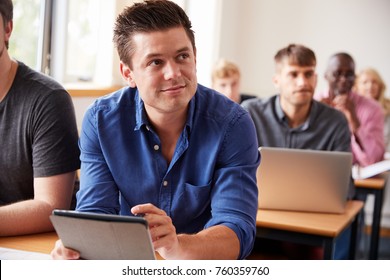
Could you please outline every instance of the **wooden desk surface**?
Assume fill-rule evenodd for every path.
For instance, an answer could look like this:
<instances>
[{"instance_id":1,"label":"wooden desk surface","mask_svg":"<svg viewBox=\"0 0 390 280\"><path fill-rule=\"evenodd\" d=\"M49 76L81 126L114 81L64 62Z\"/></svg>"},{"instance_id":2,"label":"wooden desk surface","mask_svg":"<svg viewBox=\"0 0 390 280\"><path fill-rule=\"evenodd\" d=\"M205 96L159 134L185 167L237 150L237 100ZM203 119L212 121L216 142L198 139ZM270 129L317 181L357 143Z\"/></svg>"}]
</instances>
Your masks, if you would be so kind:
<instances>
[{"instance_id":1,"label":"wooden desk surface","mask_svg":"<svg viewBox=\"0 0 390 280\"><path fill-rule=\"evenodd\" d=\"M363 202L359 201L349 201L346 206L346 211L342 214L333 214L313 213L286 211L264 210L258 210L256 226L262 227L278 229L306 233L334 237L338 235L355 217L357 213L363 208ZM55 241L59 238L55 232L9 237L0 237L0 247L4 247L14 249L49 254L54 247ZM162 258L158 255L157 253L157 258Z\"/></svg>"},{"instance_id":2,"label":"wooden desk surface","mask_svg":"<svg viewBox=\"0 0 390 280\"><path fill-rule=\"evenodd\" d=\"M361 201L347 201L346 210L343 214L333 214L315 213L301 212L287 211L265 210L258 209L256 225L259 227L277 229L303 233L319 235L330 237L335 237L346 227L350 224L365 204Z\"/></svg>"},{"instance_id":3,"label":"wooden desk surface","mask_svg":"<svg viewBox=\"0 0 390 280\"><path fill-rule=\"evenodd\" d=\"M356 187L360 187L376 189L380 189L384 188L386 182L385 178L379 177L374 177L372 178L362 179L358 179L354 180L355 185Z\"/></svg>"},{"instance_id":4,"label":"wooden desk surface","mask_svg":"<svg viewBox=\"0 0 390 280\"><path fill-rule=\"evenodd\" d=\"M44 233L28 235L19 236L5 237L0 237L0 247L2 247L20 250L49 254L54 247L55 243L58 238L57 234L54 232L50 232L48 233Z\"/></svg>"},{"instance_id":5,"label":"wooden desk surface","mask_svg":"<svg viewBox=\"0 0 390 280\"><path fill-rule=\"evenodd\" d=\"M55 243L58 239L56 232L50 232L48 233L44 233L28 235L7 237L0 237L0 247L2 247L19 250L49 254L54 247ZM156 252L156 258L159 260L164 259Z\"/></svg>"}]
</instances>

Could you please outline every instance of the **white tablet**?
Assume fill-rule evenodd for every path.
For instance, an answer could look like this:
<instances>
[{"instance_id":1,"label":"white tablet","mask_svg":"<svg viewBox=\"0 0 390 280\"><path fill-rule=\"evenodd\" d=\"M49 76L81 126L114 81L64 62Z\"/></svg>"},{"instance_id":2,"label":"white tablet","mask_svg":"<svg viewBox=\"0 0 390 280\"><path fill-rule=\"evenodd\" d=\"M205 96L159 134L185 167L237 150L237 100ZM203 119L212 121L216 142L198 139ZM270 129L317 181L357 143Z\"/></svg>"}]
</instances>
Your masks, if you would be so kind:
<instances>
[{"instance_id":1,"label":"white tablet","mask_svg":"<svg viewBox=\"0 0 390 280\"><path fill-rule=\"evenodd\" d=\"M73 211L67 210L54 210L50 219L59 237L62 241L65 247L79 251L81 259L102 260L151 260L155 259L155 254L151 240L147 222L143 217L124 216Z\"/></svg>"}]
</instances>

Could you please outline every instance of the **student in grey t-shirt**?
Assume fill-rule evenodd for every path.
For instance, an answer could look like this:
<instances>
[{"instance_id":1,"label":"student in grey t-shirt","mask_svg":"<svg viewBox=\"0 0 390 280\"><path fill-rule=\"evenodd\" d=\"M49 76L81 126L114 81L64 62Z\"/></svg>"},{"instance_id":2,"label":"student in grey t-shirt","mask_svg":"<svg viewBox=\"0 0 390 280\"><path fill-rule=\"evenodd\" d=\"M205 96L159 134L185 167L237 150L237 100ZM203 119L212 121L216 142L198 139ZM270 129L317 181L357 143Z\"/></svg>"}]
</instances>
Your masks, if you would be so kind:
<instances>
[{"instance_id":1,"label":"student in grey t-shirt","mask_svg":"<svg viewBox=\"0 0 390 280\"><path fill-rule=\"evenodd\" d=\"M79 160L78 137L74 108L69 94L56 82L50 78L31 69L22 63L11 59L8 53L8 43L12 30L12 12L13 8L11 0L2 0L0 4L0 138L0 236L26 234L53 230L49 217L52 210L56 208L69 209L73 190L76 171L80 166Z\"/></svg>"}]
</instances>

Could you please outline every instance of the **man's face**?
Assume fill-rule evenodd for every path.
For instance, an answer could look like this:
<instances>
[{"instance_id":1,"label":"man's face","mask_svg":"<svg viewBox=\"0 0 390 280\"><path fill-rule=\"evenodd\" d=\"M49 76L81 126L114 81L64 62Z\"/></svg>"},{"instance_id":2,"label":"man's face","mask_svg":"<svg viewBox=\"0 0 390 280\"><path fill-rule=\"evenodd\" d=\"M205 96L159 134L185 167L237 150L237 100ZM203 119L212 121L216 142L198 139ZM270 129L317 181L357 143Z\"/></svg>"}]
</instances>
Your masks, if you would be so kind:
<instances>
[{"instance_id":1,"label":"man's face","mask_svg":"<svg viewBox=\"0 0 390 280\"><path fill-rule=\"evenodd\" d=\"M229 77L221 78L215 78L214 82L213 83L213 88L217 91L223 94L232 100L238 103L240 102L240 78L239 74L235 73Z\"/></svg>"},{"instance_id":2,"label":"man's face","mask_svg":"<svg viewBox=\"0 0 390 280\"><path fill-rule=\"evenodd\" d=\"M354 84L355 78L355 66L353 61L346 57L342 56L334 56L329 62L327 70L324 78L328 81L329 89L335 96L342 94L349 94Z\"/></svg>"},{"instance_id":3,"label":"man's face","mask_svg":"<svg viewBox=\"0 0 390 280\"><path fill-rule=\"evenodd\" d=\"M137 87L148 114L153 113L173 113L182 110L186 110L189 102L194 95L197 87L196 66L196 55L190 40L182 27L148 33L138 33L133 36L135 51L131 59L131 68L121 62L121 71L123 76L128 82L131 87Z\"/></svg>"},{"instance_id":4,"label":"man's face","mask_svg":"<svg viewBox=\"0 0 390 280\"><path fill-rule=\"evenodd\" d=\"M279 91L281 99L282 104L287 103L294 106L298 106L307 105L311 103L314 93L317 82L317 75L315 72L315 66L302 66L294 65L290 64L287 60L283 60L277 67L277 72L274 77L273 80L275 86Z\"/></svg>"},{"instance_id":5,"label":"man's face","mask_svg":"<svg viewBox=\"0 0 390 280\"><path fill-rule=\"evenodd\" d=\"M11 35L13 24L12 20L4 24L3 16L0 13L0 58L2 57L5 51L7 51L9 39Z\"/></svg>"}]
</instances>

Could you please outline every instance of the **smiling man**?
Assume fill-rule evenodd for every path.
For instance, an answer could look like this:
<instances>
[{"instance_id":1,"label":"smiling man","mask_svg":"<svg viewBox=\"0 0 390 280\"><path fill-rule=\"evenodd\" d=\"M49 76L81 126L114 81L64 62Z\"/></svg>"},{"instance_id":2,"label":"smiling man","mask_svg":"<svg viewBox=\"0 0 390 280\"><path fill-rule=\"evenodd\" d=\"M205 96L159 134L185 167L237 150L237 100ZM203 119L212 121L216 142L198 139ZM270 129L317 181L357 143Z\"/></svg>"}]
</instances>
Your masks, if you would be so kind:
<instances>
[{"instance_id":1,"label":"smiling man","mask_svg":"<svg viewBox=\"0 0 390 280\"><path fill-rule=\"evenodd\" d=\"M127 8L118 16L114 32L114 41L120 57L120 71L129 86L97 100L85 114L80 138L81 160L81 184L77 199L77 210L83 211L127 215L144 214L149 226L155 250L165 259L229 259L246 258L253 246L256 228L257 200L256 170L260 162L254 125L249 115L243 108L212 90L197 84L195 39L188 16L176 3L159 0L139 3ZM58 241L52 253L53 258L79 258L78 253L66 248Z\"/></svg>"}]
</instances>

